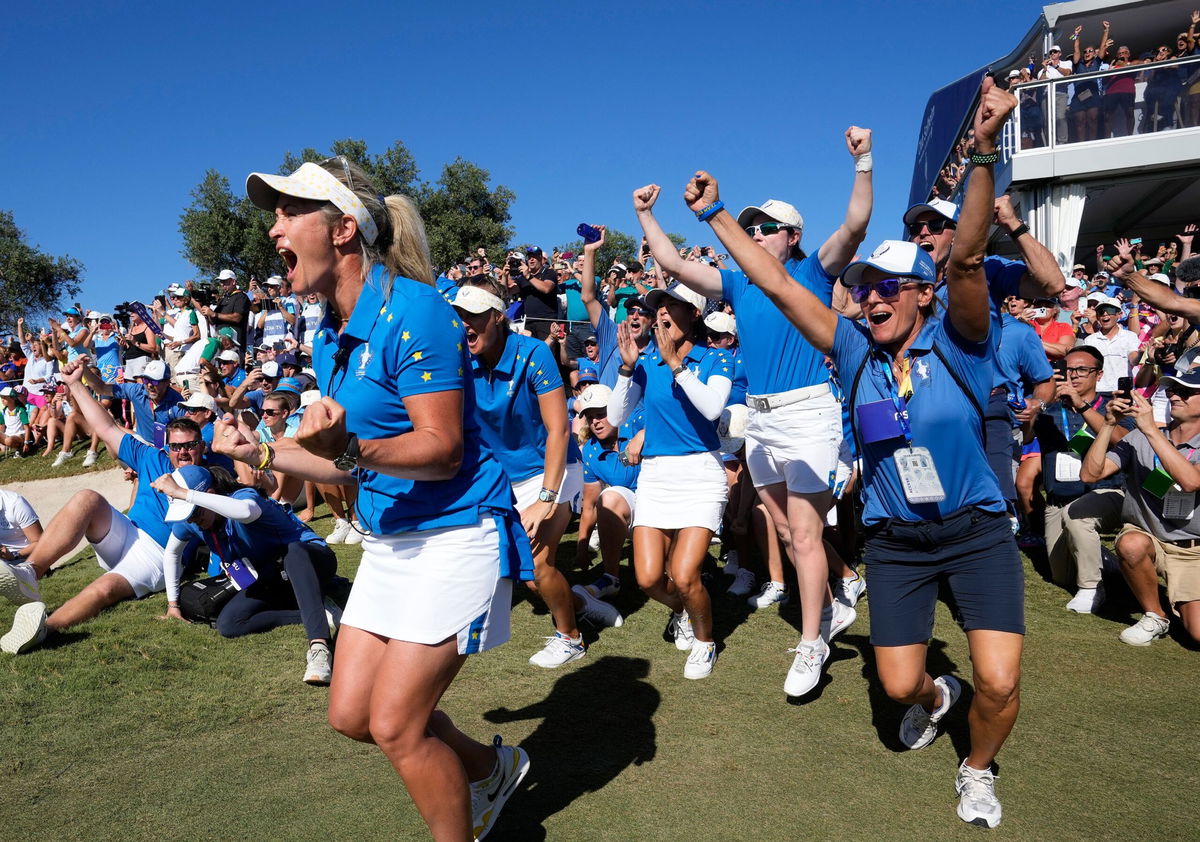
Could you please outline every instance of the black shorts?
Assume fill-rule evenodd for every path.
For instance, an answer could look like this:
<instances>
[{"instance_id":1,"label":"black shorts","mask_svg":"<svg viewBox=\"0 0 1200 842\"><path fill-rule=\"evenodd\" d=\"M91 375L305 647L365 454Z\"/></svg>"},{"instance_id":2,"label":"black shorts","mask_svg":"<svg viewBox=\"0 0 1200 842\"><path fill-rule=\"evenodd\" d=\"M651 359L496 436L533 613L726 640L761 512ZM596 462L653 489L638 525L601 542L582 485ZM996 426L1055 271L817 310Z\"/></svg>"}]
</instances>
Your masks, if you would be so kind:
<instances>
[{"instance_id":1,"label":"black shorts","mask_svg":"<svg viewBox=\"0 0 1200 842\"><path fill-rule=\"evenodd\" d=\"M965 508L947 517L943 522L914 523L894 520L868 526L864 552L870 591L871 643L877 646L900 646L927 642L932 635L939 585L946 584L956 603L959 621L965 631L991 630L1024 634L1024 572L1007 513Z\"/></svg>"}]
</instances>

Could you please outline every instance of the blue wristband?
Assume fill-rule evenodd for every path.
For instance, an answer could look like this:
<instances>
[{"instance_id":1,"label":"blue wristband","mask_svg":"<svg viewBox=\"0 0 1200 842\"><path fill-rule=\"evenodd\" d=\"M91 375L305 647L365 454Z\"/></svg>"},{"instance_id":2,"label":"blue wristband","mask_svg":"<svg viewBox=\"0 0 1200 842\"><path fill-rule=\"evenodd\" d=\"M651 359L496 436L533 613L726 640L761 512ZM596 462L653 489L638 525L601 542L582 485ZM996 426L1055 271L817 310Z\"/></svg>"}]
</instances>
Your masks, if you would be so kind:
<instances>
[{"instance_id":1,"label":"blue wristband","mask_svg":"<svg viewBox=\"0 0 1200 842\"><path fill-rule=\"evenodd\" d=\"M725 207L723 202L719 200L695 213L698 221L705 222Z\"/></svg>"}]
</instances>

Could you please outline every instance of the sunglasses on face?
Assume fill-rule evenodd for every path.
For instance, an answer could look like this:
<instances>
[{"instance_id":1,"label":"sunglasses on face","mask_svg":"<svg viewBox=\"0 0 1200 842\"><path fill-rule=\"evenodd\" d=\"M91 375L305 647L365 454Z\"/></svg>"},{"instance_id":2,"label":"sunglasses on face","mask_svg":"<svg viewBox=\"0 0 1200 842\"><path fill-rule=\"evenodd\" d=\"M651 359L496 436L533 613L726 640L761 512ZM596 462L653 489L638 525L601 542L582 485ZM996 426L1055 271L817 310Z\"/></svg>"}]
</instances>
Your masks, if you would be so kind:
<instances>
[{"instance_id":1,"label":"sunglasses on face","mask_svg":"<svg viewBox=\"0 0 1200 842\"><path fill-rule=\"evenodd\" d=\"M268 416L283 415L285 411L277 409L271 409L265 408L261 411L264 416Z\"/></svg>"},{"instance_id":2,"label":"sunglasses on face","mask_svg":"<svg viewBox=\"0 0 1200 842\"><path fill-rule=\"evenodd\" d=\"M752 225L745 228L746 233L752 238L760 232L764 237L773 235L784 230L790 231L793 227L777 222L768 222L758 225Z\"/></svg>"},{"instance_id":3,"label":"sunglasses on face","mask_svg":"<svg viewBox=\"0 0 1200 842\"><path fill-rule=\"evenodd\" d=\"M144 386L152 386L150 385L159 386L168 383L168 379L159 380L155 380L147 378L139 378L139 382Z\"/></svg>"},{"instance_id":4,"label":"sunglasses on face","mask_svg":"<svg viewBox=\"0 0 1200 842\"><path fill-rule=\"evenodd\" d=\"M874 284L858 284L850 286L849 290L852 300L856 303L862 303L867 299L872 291L876 292L880 298L888 299L897 297L903 287L916 284L914 280L899 278L885 278Z\"/></svg>"},{"instance_id":5,"label":"sunglasses on face","mask_svg":"<svg viewBox=\"0 0 1200 842\"><path fill-rule=\"evenodd\" d=\"M921 233L922 228L926 228L932 234L941 234L948 226L951 230L955 230L955 224L951 221L944 218L937 218L931 220L914 222L907 225L907 229L910 236L916 236Z\"/></svg>"},{"instance_id":6,"label":"sunglasses on face","mask_svg":"<svg viewBox=\"0 0 1200 842\"><path fill-rule=\"evenodd\" d=\"M1200 394L1200 389L1191 389L1175 385L1166 385L1164 391L1169 395L1176 395L1185 400Z\"/></svg>"},{"instance_id":7,"label":"sunglasses on face","mask_svg":"<svg viewBox=\"0 0 1200 842\"><path fill-rule=\"evenodd\" d=\"M645 318L650 318L654 315L650 311L639 307L629 308L627 310L628 315L638 315Z\"/></svg>"},{"instance_id":8,"label":"sunglasses on face","mask_svg":"<svg viewBox=\"0 0 1200 842\"><path fill-rule=\"evenodd\" d=\"M193 441L179 442L172 442L167 444L168 449L173 452L181 452L198 448L203 446L203 440L191 440Z\"/></svg>"}]
</instances>

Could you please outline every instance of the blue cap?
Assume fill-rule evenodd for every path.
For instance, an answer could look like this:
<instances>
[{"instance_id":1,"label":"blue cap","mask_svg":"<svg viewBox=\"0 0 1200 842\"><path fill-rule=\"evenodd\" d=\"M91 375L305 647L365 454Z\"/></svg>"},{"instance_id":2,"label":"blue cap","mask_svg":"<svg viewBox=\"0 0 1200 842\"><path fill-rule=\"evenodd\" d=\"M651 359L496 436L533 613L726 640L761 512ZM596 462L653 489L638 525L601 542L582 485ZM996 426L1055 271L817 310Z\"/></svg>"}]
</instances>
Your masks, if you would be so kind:
<instances>
[{"instance_id":1,"label":"blue cap","mask_svg":"<svg viewBox=\"0 0 1200 842\"><path fill-rule=\"evenodd\" d=\"M204 492L211 488L212 480L211 473L205 468L195 465L185 465L172 472L171 476L178 485L189 490ZM164 521L169 523L186 521L192 514L196 505L181 499L172 499L164 516Z\"/></svg>"},{"instance_id":2,"label":"blue cap","mask_svg":"<svg viewBox=\"0 0 1200 842\"><path fill-rule=\"evenodd\" d=\"M83 315L80 310L74 307L70 307L63 311L63 315L71 315L79 317Z\"/></svg>"},{"instance_id":3,"label":"blue cap","mask_svg":"<svg viewBox=\"0 0 1200 842\"><path fill-rule=\"evenodd\" d=\"M577 383L592 382L599 383L599 368L597 363L585 358L578 359L578 374Z\"/></svg>"},{"instance_id":4,"label":"blue cap","mask_svg":"<svg viewBox=\"0 0 1200 842\"><path fill-rule=\"evenodd\" d=\"M847 286L853 286L859 283L863 272L868 268L874 268L891 277L909 277L925 283L933 284L936 280L936 267L930 254L914 243L896 240L884 240L867 259L850 264L842 273L841 282Z\"/></svg>"},{"instance_id":5,"label":"blue cap","mask_svg":"<svg viewBox=\"0 0 1200 842\"><path fill-rule=\"evenodd\" d=\"M300 380L294 377L284 377L279 380L275 387L274 392L290 393L300 395L302 390Z\"/></svg>"}]
</instances>

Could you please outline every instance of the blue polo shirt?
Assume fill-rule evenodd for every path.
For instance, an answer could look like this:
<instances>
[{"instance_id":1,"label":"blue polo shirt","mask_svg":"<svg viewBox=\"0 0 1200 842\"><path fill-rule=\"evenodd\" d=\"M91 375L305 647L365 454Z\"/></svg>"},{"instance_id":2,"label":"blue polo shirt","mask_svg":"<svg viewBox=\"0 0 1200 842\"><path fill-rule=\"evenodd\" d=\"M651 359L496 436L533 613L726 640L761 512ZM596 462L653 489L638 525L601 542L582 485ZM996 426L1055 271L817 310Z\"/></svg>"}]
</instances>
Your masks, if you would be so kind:
<instances>
[{"instance_id":1,"label":"blue polo shirt","mask_svg":"<svg viewBox=\"0 0 1200 842\"><path fill-rule=\"evenodd\" d=\"M636 490L638 477L640 473L640 465L624 465L620 460L620 454L629 442L644 426L643 412L639 410L618 428L617 440L614 449L605 448L595 437L590 437L582 449L584 483L602 482L607 488L615 486Z\"/></svg>"},{"instance_id":2,"label":"blue polo shirt","mask_svg":"<svg viewBox=\"0 0 1200 842\"><path fill-rule=\"evenodd\" d=\"M164 425L175 418L182 417L182 413L173 410L183 399L182 395L172 388L168 388L160 403L156 407L152 407L150 398L144 386L138 383L125 383L112 385L112 394L116 398L130 401L135 417L135 432L147 442L155 442L155 423Z\"/></svg>"},{"instance_id":3,"label":"blue polo shirt","mask_svg":"<svg viewBox=\"0 0 1200 842\"><path fill-rule=\"evenodd\" d=\"M477 418L484 440L500 462L511 482L516 483L542 473L544 469L547 435L538 400L539 396L563 387L557 364L547 345L534 337L508 333L503 352L495 368L490 370L476 358L471 361ZM567 463L578 461L578 457L568 450Z\"/></svg>"},{"instance_id":4,"label":"blue polo shirt","mask_svg":"<svg viewBox=\"0 0 1200 842\"><path fill-rule=\"evenodd\" d=\"M717 450L720 444L715 421L708 420L696 409L676 382L671 370L663 360L657 347L651 343L640 357L633 375L633 383L641 388L646 432L643 456L680 455ZM681 362L704 382L715 376L733 379L734 365L726 351L694 345Z\"/></svg>"},{"instance_id":5,"label":"blue polo shirt","mask_svg":"<svg viewBox=\"0 0 1200 842\"><path fill-rule=\"evenodd\" d=\"M233 374L222 378L223 385L230 388L235 388L242 384L246 378L246 372L239 367L235 369Z\"/></svg>"},{"instance_id":6,"label":"blue polo shirt","mask_svg":"<svg viewBox=\"0 0 1200 842\"><path fill-rule=\"evenodd\" d=\"M907 445L902 437L862 444L864 525L894 518L910 522L937 521L969 505L997 513L1005 509L997 479L987 463L980 415L932 350L935 344L983 409L987 407L995 363L995 345L999 335L999 319L994 313L989 338L978 343L965 340L941 315L930 318L907 352L912 362L913 395L907 403L913 446L929 449L947 498L938 503L910 504L903 493L892 454ZM855 408L877 401L890 401L894 393L885 373L890 358L874 348L868 329L839 315L832 353L844 386L850 390L857 372L862 368L856 392L846 397Z\"/></svg>"},{"instance_id":7,"label":"blue polo shirt","mask_svg":"<svg viewBox=\"0 0 1200 842\"><path fill-rule=\"evenodd\" d=\"M280 560L291 543L312 543L326 547L324 540L276 501L251 488L244 488L230 493L231 498L253 500L261 507L261 516L251 523L242 523L226 518L219 519L216 530L206 532L194 523L180 522L171 524L170 534L186 542L194 538L202 541L226 563L242 558L247 558L256 565Z\"/></svg>"},{"instance_id":8,"label":"blue polo shirt","mask_svg":"<svg viewBox=\"0 0 1200 842\"><path fill-rule=\"evenodd\" d=\"M164 548L168 542L171 526L164 521L169 498L150 487L153 481L164 474L172 473L174 469L165 451L151 446L126 433L121 439L118 450L118 458L137 472L138 481L134 501L126 516L140 529L145 532Z\"/></svg>"},{"instance_id":9,"label":"blue polo shirt","mask_svg":"<svg viewBox=\"0 0 1200 842\"><path fill-rule=\"evenodd\" d=\"M1005 312L1001 316L1001 339L996 358L997 364L992 387L1006 387L1009 398L1022 397L1026 391L1023 384L1037 384L1051 379L1055 374L1049 362L1040 338L1032 327Z\"/></svg>"},{"instance_id":10,"label":"blue polo shirt","mask_svg":"<svg viewBox=\"0 0 1200 842\"><path fill-rule=\"evenodd\" d=\"M447 391L463 392L463 449L459 471L452 479L431 481L405 479L361 468L356 471L359 487L357 510L360 522L376 535L476 524L484 515L498 515L507 520L515 516L511 487L501 467L482 440L475 414L474 392L468 381L470 364L464 328L453 309L434 288L403 277L394 278L390 294L384 297L382 267L376 267L362 290L350 320L339 337L336 322L328 312L314 339L313 361L321 393L337 400L346 410L349 429L363 439L394 438L414 429L403 402L405 397ZM528 543L518 525L516 531L502 532L502 547L514 554L501 553L500 575L514 576L525 559L532 565ZM344 364L335 365L335 354L341 353Z\"/></svg>"},{"instance_id":11,"label":"blue polo shirt","mask_svg":"<svg viewBox=\"0 0 1200 842\"><path fill-rule=\"evenodd\" d=\"M617 341L617 326L608 313L602 311L597 322L593 325L597 342L600 371L599 382L611 389L615 387L618 376L618 370L622 364Z\"/></svg>"},{"instance_id":12,"label":"blue polo shirt","mask_svg":"<svg viewBox=\"0 0 1200 842\"><path fill-rule=\"evenodd\" d=\"M740 347L723 349L731 359L734 365L731 391L726 405L746 404L746 397L748 393L748 380L743 356Z\"/></svg>"},{"instance_id":13,"label":"blue polo shirt","mask_svg":"<svg viewBox=\"0 0 1200 842\"><path fill-rule=\"evenodd\" d=\"M761 290L752 285L744 273L734 270L721 270L722 297L733 306L748 385L749 394L762 395L778 393L829 382L829 373L824 364L823 354L815 349ZM814 294L827 307L831 305L832 290L836 277L828 273L814 255L803 260L789 259L784 265L790 276Z\"/></svg>"},{"instance_id":14,"label":"blue polo shirt","mask_svg":"<svg viewBox=\"0 0 1200 842\"><path fill-rule=\"evenodd\" d=\"M201 428L201 436L206 445L204 460L205 465L213 465L221 467L227 470L232 474L236 476L236 470L233 461L227 456L213 452L211 447L214 433L214 424L210 422Z\"/></svg>"}]
</instances>

